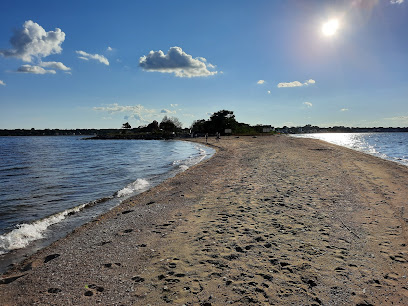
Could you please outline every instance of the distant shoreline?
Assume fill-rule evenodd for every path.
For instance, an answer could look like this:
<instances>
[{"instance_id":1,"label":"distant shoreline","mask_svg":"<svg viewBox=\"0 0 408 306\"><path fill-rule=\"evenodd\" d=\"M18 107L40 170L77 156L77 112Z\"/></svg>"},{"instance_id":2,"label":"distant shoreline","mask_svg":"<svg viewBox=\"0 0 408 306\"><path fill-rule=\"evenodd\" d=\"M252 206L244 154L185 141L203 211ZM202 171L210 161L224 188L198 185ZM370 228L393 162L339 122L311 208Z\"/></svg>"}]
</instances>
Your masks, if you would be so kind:
<instances>
[{"instance_id":1,"label":"distant shoreline","mask_svg":"<svg viewBox=\"0 0 408 306\"><path fill-rule=\"evenodd\" d=\"M147 140L152 139L156 140L163 139L178 139L191 138L191 133L186 129L181 133L174 134L161 132L157 133L141 132L137 132L136 129L37 129L14 129L10 130L6 129L0 129L0 137L5 136L89 136L90 139L145 139ZM370 128L357 128L339 127L321 128L312 126L310 127L293 127L275 128L275 133L288 134L298 134L321 133L391 133L408 132L408 127L392 128L394 127L384 128L380 127ZM241 134L230 134L233 136L246 136ZM262 135L262 133L256 133L253 135ZM199 136L205 136L200 134L199 132Z\"/></svg>"}]
</instances>

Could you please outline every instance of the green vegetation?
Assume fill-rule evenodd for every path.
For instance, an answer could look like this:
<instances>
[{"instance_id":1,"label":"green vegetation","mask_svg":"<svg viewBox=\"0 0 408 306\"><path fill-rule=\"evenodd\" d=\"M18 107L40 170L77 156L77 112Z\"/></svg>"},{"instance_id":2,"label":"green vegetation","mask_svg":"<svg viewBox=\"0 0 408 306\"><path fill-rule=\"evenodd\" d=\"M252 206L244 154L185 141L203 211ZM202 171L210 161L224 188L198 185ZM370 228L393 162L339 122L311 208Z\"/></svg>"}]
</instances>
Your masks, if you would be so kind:
<instances>
[{"instance_id":1,"label":"green vegetation","mask_svg":"<svg viewBox=\"0 0 408 306\"><path fill-rule=\"evenodd\" d=\"M222 135L228 134L241 135L257 135L264 132L273 133L273 128L270 126L261 125L251 126L247 124L236 121L235 116L232 111L226 110L221 110L216 112L207 120L202 119L194 121L191 127L191 132L195 135L201 136L206 134L213 135L219 133ZM226 131L231 130L231 133L227 133Z\"/></svg>"},{"instance_id":2,"label":"green vegetation","mask_svg":"<svg viewBox=\"0 0 408 306\"><path fill-rule=\"evenodd\" d=\"M155 120L148 124L137 128L132 128L128 122L122 124L122 129L68 129L64 130L56 129L44 129L42 130L30 129L0 130L0 136L47 136L90 135L94 139L162 139L185 138L195 136L213 136L219 133L222 135L246 135L251 136L263 134L273 134L277 133L288 134L315 133L345 133L384 132L408 132L408 127L388 127L362 128L338 126L322 128L308 124L302 127L289 127L275 128L268 125L258 125L252 126L248 124L238 122L235 118L233 111L225 110L221 110L212 114L208 120L203 119L194 121L190 128L182 128L182 125L178 118L164 116L160 123Z\"/></svg>"}]
</instances>

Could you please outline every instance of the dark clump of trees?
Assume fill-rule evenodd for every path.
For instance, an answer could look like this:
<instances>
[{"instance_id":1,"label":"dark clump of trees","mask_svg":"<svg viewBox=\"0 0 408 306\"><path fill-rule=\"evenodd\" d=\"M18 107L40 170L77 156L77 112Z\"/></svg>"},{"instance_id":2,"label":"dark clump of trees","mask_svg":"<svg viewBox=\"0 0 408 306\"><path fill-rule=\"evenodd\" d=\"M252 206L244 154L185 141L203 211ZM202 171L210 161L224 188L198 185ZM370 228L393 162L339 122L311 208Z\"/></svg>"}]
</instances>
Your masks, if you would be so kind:
<instances>
[{"instance_id":1,"label":"dark clump of trees","mask_svg":"<svg viewBox=\"0 0 408 306\"><path fill-rule=\"evenodd\" d=\"M196 135L201 136L206 135L204 134L214 135L219 132L222 135L228 134L241 135L255 135L264 132L264 128L267 126L261 125L251 126L245 123L241 123L236 120L233 111L225 110L221 110L212 114L208 120L203 119L194 121L191 127L191 132ZM268 127L272 129L269 125Z\"/></svg>"},{"instance_id":2,"label":"dark clump of trees","mask_svg":"<svg viewBox=\"0 0 408 306\"><path fill-rule=\"evenodd\" d=\"M171 139L177 137L186 137L190 135L188 130L183 130L182 124L178 118L174 117L170 117L164 116L160 123L155 120L147 125L136 128L132 128L128 122L124 123L121 130L105 131L99 133L93 138L102 139Z\"/></svg>"}]
</instances>

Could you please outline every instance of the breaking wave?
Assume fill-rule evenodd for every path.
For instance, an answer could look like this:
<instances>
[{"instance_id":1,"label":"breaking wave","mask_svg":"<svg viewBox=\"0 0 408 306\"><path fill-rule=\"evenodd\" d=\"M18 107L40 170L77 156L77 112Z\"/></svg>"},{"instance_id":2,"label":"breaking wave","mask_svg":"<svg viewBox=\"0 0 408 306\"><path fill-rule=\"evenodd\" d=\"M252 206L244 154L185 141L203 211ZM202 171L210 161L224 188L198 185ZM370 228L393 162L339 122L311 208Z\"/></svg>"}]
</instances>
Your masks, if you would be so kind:
<instances>
[{"instance_id":1,"label":"breaking wave","mask_svg":"<svg viewBox=\"0 0 408 306\"><path fill-rule=\"evenodd\" d=\"M116 197L122 197L130 195L137 191L145 190L149 187L150 183L147 180L143 179L137 179L136 181L128 185L124 188L118 191L116 195L118 196Z\"/></svg>"},{"instance_id":2,"label":"breaking wave","mask_svg":"<svg viewBox=\"0 0 408 306\"><path fill-rule=\"evenodd\" d=\"M216 151L205 146L184 142L136 141L131 143L111 141L101 142L83 142L76 138L28 138L32 143L29 151L40 153L42 162L47 162L47 171L42 171L43 167L27 168L20 165L35 163L39 157L22 155L17 160L15 152L0 162L0 169L7 178L2 181L2 175L0 181L4 187L0 196L0 204L3 214L0 230L0 255L16 257L15 253L6 254L11 251L25 248L29 249L37 243L41 244L54 241L63 236L58 236L59 232L68 232L118 205L128 198L144 191L210 157ZM20 138L7 138L2 145L0 139L0 148L20 144ZM18 169L26 180L13 180L7 176L15 174ZM26 217L35 214L39 218L33 221ZM89 151L98 156L89 159ZM17 204L10 207L6 205L6 201ZM19 193L9 191L18 186ZM28 151L25 143L21 152ZM44 142L44 145L38 146L38 142ZM56 152L54 148L59 148L61 152ZM71 152L71 148L76 148L76 152ZM144 177L132 181L140 175ZM47 182L39 186L38 182ZM0 270L4 268L0 262Z\"/></svg>"},{"instance_id":3,"label":"breaking wave","mask_svg":"<svg viewBox=\"0 0 408 306\"><path fill-rule=\"evenodd\" d=\"M32 241L44 238L46 232L48 227L52 225L60 222L66 218L66 216L74 214L80 211L85 208L89 204L84 204L79 206L78 206L36 221L32 223L26 224L21 224L17 225L17 228L6 234L0 236L0 255L8 252L12 250L23 248L29 245Z\"/></svg>"}]
</instances>

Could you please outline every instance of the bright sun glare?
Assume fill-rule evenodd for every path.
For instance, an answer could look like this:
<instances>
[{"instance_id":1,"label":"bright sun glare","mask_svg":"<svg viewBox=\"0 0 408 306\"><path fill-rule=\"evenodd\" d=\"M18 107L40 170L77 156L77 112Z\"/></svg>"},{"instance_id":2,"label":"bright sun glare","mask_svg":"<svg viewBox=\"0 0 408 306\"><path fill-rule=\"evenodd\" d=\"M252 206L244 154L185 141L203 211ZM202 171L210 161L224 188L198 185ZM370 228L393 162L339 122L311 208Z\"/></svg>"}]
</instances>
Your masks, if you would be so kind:
<instances>
[{"instance_id":1,"label":"bright sun glare","mask_svg":"<svg viewBox=\"0 0 408 306\"><path fill-rule=\"evenodd\" d=\"M337 19L332 19L323 24L322 29L322 33L326 36L330 36L334 35L337 31L339 27L339 23Z\"/></svg>"}]
</instances>

